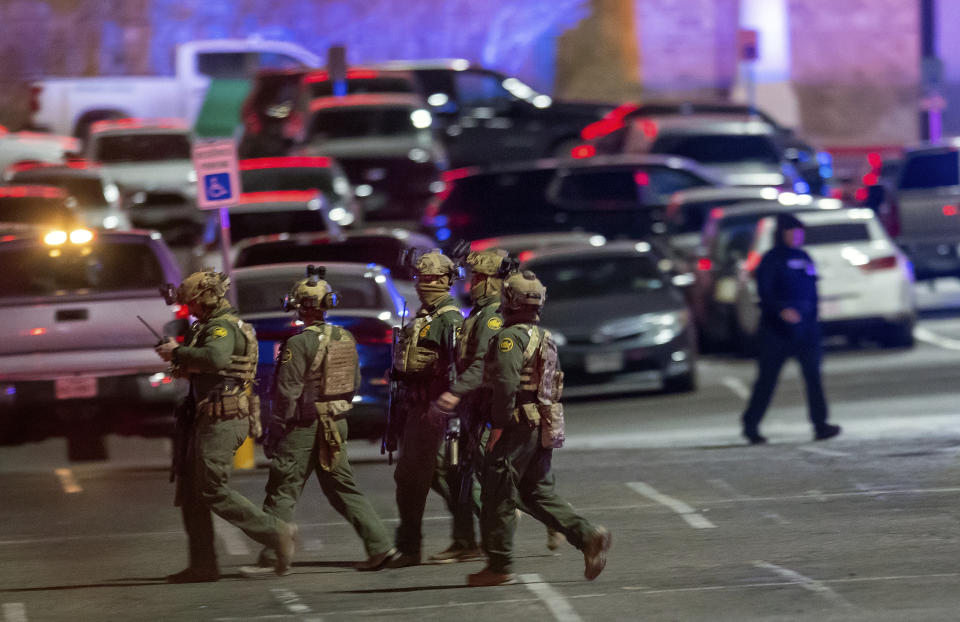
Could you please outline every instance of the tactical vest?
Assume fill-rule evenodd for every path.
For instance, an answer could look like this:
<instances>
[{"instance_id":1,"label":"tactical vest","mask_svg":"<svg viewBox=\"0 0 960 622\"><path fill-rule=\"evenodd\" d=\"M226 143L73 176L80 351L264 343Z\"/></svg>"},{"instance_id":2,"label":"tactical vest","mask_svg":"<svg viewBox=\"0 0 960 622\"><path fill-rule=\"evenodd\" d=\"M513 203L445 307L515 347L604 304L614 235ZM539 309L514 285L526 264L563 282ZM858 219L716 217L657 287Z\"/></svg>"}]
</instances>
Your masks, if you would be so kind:
<instances>
[{"instance_id":1,"label":"tactical vest","mask_svg":"<svg viewBox=\"0 0 960 622\"><path fill-rule=\"evenodd\" d=\"M215 395L207 395L198 401L197 406L199 414L220 419L231 419L239 417L249 418L249 437L258 438L262 435L259 398L253 391L253 382L255 378L259 352L259 346L253 326L232 314L218 316L229 321L237 327L244 338L244 350L242 354L232 354L228 366L215 372L218 376L237 380L241 383L229 386L225 382ZM201 332L197 330L194 335L190 345L195 346Z\"/></svg>"},{"instance_id":2,"label":"tactical vest","mask_svg":"<svg viewBox=\"0 0 960 622\"><path fill-rule=\"evenodd\" d=\"M541 425L541 443L544 448L561 448L565 439L563 407L560 403L563 385L563 373L559 368L557 348L550 332L534 325L520 324L530 338L523 354L523 364L521 369L519 391L535 398L529 401L518 400L517 408L532 426Z\"/></svg>"},{"instance_id":3,"label":"tactical vest","mask_svg":"<svg viewBox=\"0 0 960 622\"><path fill-rule=\"evenodd\" d=\"M496 314L499 309L499 302L495 302L480 309L477 313L470 316L464 321L463 330L463 338L459 345L457 354L458 360L458 369L462 372L461 365L465 365L475 358L478 343L477 336L483 325L482 323L488 322Z\"/></svg>"},{"instance_id":4,"label":"tactical vest","mask_svg":"<svg viewBox=\"0 0 960 622\"><path fill-rule=\"evenodd\" d=\"M411 324L407 326L400 336L399 342L393 354L393 367L397 372L415 374L432 369L440 355L436 350L418 345L420 339L426 336L423 332L432 321L449 312L460 312L455 305L448 305L437 309L434 313L415 318Z\"/></svg>"},{"instance_id":5,"label":"tactical vest","mask_svg":"<svg viewBox=\"0 0 960 622\"><path fill-rule=\"evenodd\" d=\"M349 410L352 406L352 397L356 390L356 368L358 364L358 354L355 342L349 332L326 323L323 327L309 326L304 330L318 335L319 347L305 378L304 395L309 396L315 406L317 414L336 416Z\"/></svg>"},{"instance_id":6,"label":"tactical vest","mask_svg":"<svg viewBox=\"0 0 960 622\"><path fill-rule=\"evenodd\" d=\"M249 383L255 379L259 353L259 347L255 332L252 325L231 314L226 314L220 317L228 320L238 327L245 340L245 347L243 355L232 354L228 366L216 371L217 375L239 379Z\"/></svg>"}]
</instances>

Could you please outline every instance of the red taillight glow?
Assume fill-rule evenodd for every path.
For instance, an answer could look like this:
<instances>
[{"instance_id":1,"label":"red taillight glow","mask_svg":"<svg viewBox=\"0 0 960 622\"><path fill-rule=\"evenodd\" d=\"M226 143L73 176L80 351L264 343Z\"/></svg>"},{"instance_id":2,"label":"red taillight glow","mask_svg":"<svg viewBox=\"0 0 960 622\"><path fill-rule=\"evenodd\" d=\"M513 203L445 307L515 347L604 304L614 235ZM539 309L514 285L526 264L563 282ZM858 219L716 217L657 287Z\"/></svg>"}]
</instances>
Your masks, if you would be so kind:
<instances>
[{"instance_id":1,"label":"red taillight glow","mask_svg":"<svg viewBox=\"0 0 960 622\"><path fill-rule=\"evenodd\" d=\"M942 213L946 216L956 216L958 213L958 207L955 205L949 204L942 207Z\"/></svg>"},{"instance_id":2,"label":"red taillight glow","mask_svg":"<svg viewBox=\"0 0 960 622\"><path fill-rule=\"evenodd\" d=\"M855 192L854 197L856 201L861 202L866 201L869 195L869 190L865 187L859 187Z\"/></svg>"},{"instance_id":3,"label":"red taillight glow","mask_svg":"<svg viewBox=\"0 0 960 622\"><path fill-rule=\"evenodd\" d=\"M519 253L518 257L518 261L522 263L530 259L533 255L533 251L526 250Z\"/></svg>"},{"instance_id":4,"label":"red taillight glow","mask_svg":"<svg viewBox=\"0 0 960 622\"><path fill-rule=\"evenodd\" d=\"M40 336L46 334L47 329L42 327L37 327L29 330L29 335L34 336Z\"/></svg>"},{"instance_id":5,"label":"red taillight glow","mask_svg":"<svg viewBox=\"0 0 960 622\"><path fill-rule=\"evenodd\" d=\"M187 305L182 305L178 304L174 306L175 319L190 319L190 314L189 309Z\"/></svg>"},{"instance_id":6,"label":"red taillight glow","mask_svg":"<svg viewBox=\"0 0 960 622\"><path fill-rule=\"evenodd\" d=\"M697 260L697 269L701 271L707 271L711 270L712 266L712 261L708 258L702 257Z\"/></svg>"},{"instance_id":7,"label":"red taillight glow","mask_svg":"<svg viewBox=\"0 0 960 622\"><path fill-rule=\"evenodd\" d=\"M649 174L643 171L637 171L634 175L634 180L637 185L642 186L649 186L650 182Z\"/></svg>"},{"instance_id":8,"label":"red taillight glow","mask_svg":"<svg viewBox=\"0 0 960 622\"><path fill-rule=\"evenodd\" d=\"M379 77L380 72L372 69L347 69L346 76L347 79L371 79ZM317 71L309 74L304 78L304 82L311 83L321 82L330 80L329 72L325 71Z\"/></svg>"},{"instance_id":9,"label":"red taillight glow","mask_svg":"<svg viewBox=\"0 0 960 622\"><path fill-rule=\"evenodd\" d=\"M625 116L636 109L637 105L631 102L627 102L618 106L601 119L586 126L581 130L581 137L585 140L590 140L604 136L623 127L623 120Z\"/></svg>"},{"instance_id":10,"label":"red taillight glow","mask_svg":"<svg viewBox=\"0 0 960 622\"><path fill-rule=\"evenodd\" d=\"M375 325L357 325L350 328L351 333L353 334L358 344L365 345L392 344L392 328L388 325L379 322Z\"/></svg>"},{"instance_id":11,"label":"red taillight glow","mask_svg":"<svg viewBox=\"0 0 960 622\"><path fill-rule=\"evenodd\" d=\"M641 125L641 129L645 137L649 140L653 140L657 136L658 132L658 127L656 122L649 120L642 120L640 124Z\"/></svg>"},{"instance_id":12,"label":"red taillight glow","mask_svg":"<svg viewBox=\"0 0 960 622\"><path fill-rule=\"evenodd\" d=\"M879 177L876 173L871 172L864 175L862 179L864 186L873 186L878 184Z\"/></svg>"},{"instance_id":13,"label":"red taillight glow","mask_svg":"<svg viewBox=\"0 0 960 622\"><path fill-rule=\"evenodd\" d=\"M751 250L748 254L743 267L748 272L753 272L758 266L761 260L762 256L756 250Z\"/></svg>"},{"instance_id":14,"label":"red taillight glow","mask_svg":"<svg viewBox=\"0 0 960 622\"><path fill-rule=\"evenodd\" d=\"M240 170L255 170L279 168L328 168L331 162L329 157L312 157L305 156L301 157L279 157L246 159L239 162L239 166Z\"/></svg>"},{"instance_id":15,"label":"red taillight glow","mask_svg":"<svg viewBox=\"0 0 960 622\"><path fill-rule=\"evenodd\" d=\"M244 205L251 204L278 202L292 202L294 203L307 202L318 197L317 191L275 191L244 193L239 196L239 203Z\"/></svg>"},{"instance_id":16,"label":"red taillight glow","mask_svg":"<svg viewBox=\"0 0 960 622\"><path fill-rule=\"evenodd\" d=\"M0 197L9 198L24 198L29 197L40 198L65 199L68 195L63 189L50 186L11 186L9 187L0 187Z\"/></svg>"},{"instance_id":17,"label":"red taillight glow","mask_svg":"<svg viewBox=\"0 0 960 622\"><path fill-rule=\"evenodd\" d=\"M862 271L871 271L893 269L897 267L897 260L896 256L887 256L885 257L876 258L863 265L859 266Z\"/></svg>"},{"instance_id":18,"label":"red taillight glow","mask_svg":"<svg viewBox=\"0 0 960 622\"><path fill-rule=\"evenodd\" d=\"M448 170L441 173L441 179L446 183L451 183L455 181L469 176L475 173L477 169L472 167L463 167L465 168L460 168Z\"/></svg>"},{"instance_id":19,"label":"red taillight glow","mask_svg":"<svg viewBox=\"0 0 960 622\"><path fill-rule=\"evenodd\" d=\"M584 159L592 157L596 155L596 148L592 145L578 145L571 150L571 157L577 159Z\"/></svg>"}]
</instances>

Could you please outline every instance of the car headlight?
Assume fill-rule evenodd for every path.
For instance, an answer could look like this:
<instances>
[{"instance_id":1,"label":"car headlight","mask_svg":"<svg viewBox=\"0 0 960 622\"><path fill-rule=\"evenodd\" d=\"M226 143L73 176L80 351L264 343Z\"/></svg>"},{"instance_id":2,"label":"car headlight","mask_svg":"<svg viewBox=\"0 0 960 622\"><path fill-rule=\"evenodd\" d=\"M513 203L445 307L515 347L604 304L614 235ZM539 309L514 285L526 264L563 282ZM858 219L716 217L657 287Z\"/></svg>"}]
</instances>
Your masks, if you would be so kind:
<instances>
[{"instance_id":1,"label":"car headlight","mask_svg":"<svg viewBox=\"0 0 960 622\"><path fill-rule=\"evenodd\" d=\"M104 185L103 190L104 199L109 203L112 204L118 201L120 197L119 189L117 185L113 183L108 183Z\"/></svg>"},{"instance_id":2,"label":"car headlight","mask_svg":"<svg viewBox=\"0 0 960 622\"><path fill-rule=\"evenodd\" d=\"M110 215L105 217L102 222L103 229L113 229L117 228L119 224L119 220L118 216L114 215Z\"/></svg>"}]
</instances>

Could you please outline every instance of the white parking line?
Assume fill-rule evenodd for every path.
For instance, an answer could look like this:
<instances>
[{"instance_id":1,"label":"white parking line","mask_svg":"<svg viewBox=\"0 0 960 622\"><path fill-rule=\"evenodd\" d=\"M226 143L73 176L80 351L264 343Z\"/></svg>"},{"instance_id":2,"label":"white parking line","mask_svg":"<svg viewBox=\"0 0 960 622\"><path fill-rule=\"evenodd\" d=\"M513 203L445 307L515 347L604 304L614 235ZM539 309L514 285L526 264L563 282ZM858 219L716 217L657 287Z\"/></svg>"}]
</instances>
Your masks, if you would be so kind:
<instances>
[{"instance_id":1,"label":"white parking line","mask_svg":"<svg viewBox=\"0 0 960 622\"><path fill-rule=\"evenodd\" d=\"M789 569L764 561L755 561L753 565L758 568L768 570L779 576L789 580L803 588L815 593L821 596L835 604L846 607L853 607L850 603L842 598L839 594L822 582L811 578Z\"/></svg>"},{"instance_id":2,"label":"white parking line","mask_svg":"<svg viewBox=\"0 0 960 622\"><path fill-rule=\"evenodd\" d=\"M927 329L919 327L915 327L913 331L913 335L918 340L944 349L960 351L960 340L958 340L939 335Z\"/></svg>"},{"instance_id":3,"label":"white parking line","mask_svg":"<svg viewBox=\"0 0 960 622\"><path fill-rule=\"evenodd\" d=\"M4 603L3 608L4 622L27 622L26 609L24 603Z\"/></svg>"},{"instance_id":4,"label":"white parking line","mask_svg":"<svg viewBox=\"0 0 960 622\"><path fill-rule=\"evenodd\" d=\"M802 446L797 449L805 452L833 457L850 457L851 454L839 451L810 446L811 447Z\"/></svg>"},{"instance_id":5,"label":"white parking line","mask_svg":"<svg viewBox=\"0 0 960 622\"><path fill-rule=\"evenodd\" d=\"M729 591L773 587L781 587L795 585L795 581L771 581L769 582L741 583L725 585L712 585L678 588L651 589L645 586L626 586L621 588L622 590L639 592L643 595L668 594L690 592ZM935 579L955 579L960 577L960 573L934 573L923 575L902 575L867 577L860 577L833 579L825 579L817 582L825 585L830 584L860 583L869 582L899 582Z\"/></svg>"},{"instance_id":6,"label":"white parking line","mask_svg":"<svg viewBox=\"0 0 960 622\"><path fill-rule=\"evenodd\" d=\"M220 537L230 555L251 555L251 550L247 537L242 531L218 516L214 515L214 523L216 535Z\"/></svg>"},{"instance_id":7,"label":"white parking line","mask_svg":"<svg viewBox=\"0 0 960 622\"><path fill-rule=\"evenodd\" d=\"M750 392L748 387L743 381L735 377L730 376L722 378L722 383L734 393L738 398L745 400L749 399Z\"/></svg>"},{"instance_id":8,"label":"white parking line","mask_svg":"<svg viewBox=\"0 0 960 622\"><path fill-rule=\"evenodd\" d=\"M581 618L572 607L567 600L548 583L544 581L539 574L521 574L518 578L527 588L541 600L550 611L558 622L582 622Z\"/></svg>"},{"instance_id":9,"label":"white parking line","mask_svg":"<svg viewBox=\"0 0 960 622\"><path fill-rule=\"evenodd\" d=\"M83 491L82 487L76 481L70 468L57 468L54 472L59 479L62 487L65 493L70 494L79 493Z\"/></svg>"},{"instance_id":10,"label":"white parking line","mask_svg":"<svg viewBox=\"0 0 960 622\"><path fill-rule=\"evenodd\" d=\"M661 493L649 485L643 482L629 482L626 485L639 494L663 505L677 513L692 527L700 529L716 528L714 524L693 509L693 508L682 501Z\"/></svg>"},{"instance_id":11,"label":"white parking line","mask_svg":"<svg viewBox=\"0 0 960 622\"><path fill-rule=\"evenodd\" d=\"M290 613L299 615L300 614L312 613L312 609L307 605L303 603L299 595L291 590L284 588L271 588L271 592L276 600L287 609Z\"/></svg>"}]
</instances>

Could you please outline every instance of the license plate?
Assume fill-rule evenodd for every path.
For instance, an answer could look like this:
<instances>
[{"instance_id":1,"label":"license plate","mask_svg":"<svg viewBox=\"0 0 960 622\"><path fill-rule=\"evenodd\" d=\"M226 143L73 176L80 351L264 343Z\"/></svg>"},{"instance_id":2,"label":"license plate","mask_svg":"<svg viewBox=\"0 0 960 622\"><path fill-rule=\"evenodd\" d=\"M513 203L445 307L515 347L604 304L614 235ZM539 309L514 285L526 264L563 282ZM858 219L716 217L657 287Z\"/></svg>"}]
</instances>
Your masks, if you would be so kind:
<instances>
[{"instance_id":1,"label":"license plate","mask_svg":"<svg viewBox=\"0 0 960 622\"><path fill-rule=\"evenodd\" d=\"M622 352L608 352L606 353L587 354L584 361L585 365L585 371L588 373L603 373L619 371L623 369L623 356Z\"/></svg>"},{"instance_id":2,"label":"license plate","mask_svg":"<svg viewBox=\"0 0 960 622\"><path fill-rule=\"evenodd\" d=\"M55 381L55 395L57 400L68 399L91 398L97 395L97 377L81 377L69 377L57 378Z\"/></svg>"}]
</instances>

